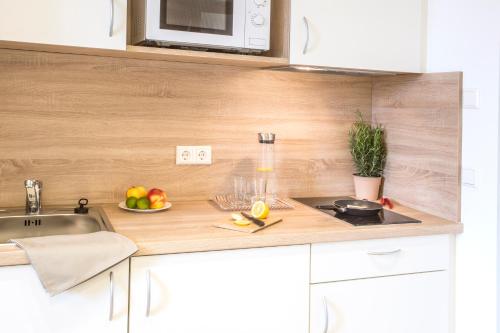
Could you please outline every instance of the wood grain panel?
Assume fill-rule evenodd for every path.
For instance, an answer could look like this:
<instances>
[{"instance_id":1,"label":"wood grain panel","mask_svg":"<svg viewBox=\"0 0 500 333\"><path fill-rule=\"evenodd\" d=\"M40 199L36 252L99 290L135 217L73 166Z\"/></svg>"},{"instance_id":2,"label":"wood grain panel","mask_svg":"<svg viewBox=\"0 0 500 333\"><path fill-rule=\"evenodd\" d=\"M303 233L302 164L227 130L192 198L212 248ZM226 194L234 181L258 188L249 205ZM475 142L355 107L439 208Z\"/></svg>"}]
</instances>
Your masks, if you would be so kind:
<instances>
[{"instance_id":1,"label":"wood grain panel","mask_svg":"<svg viewBox=\"0 0 500 333\"><path fill-rule=\"evenodd\" d=\"M278 66L286 66L288 63L288 58L277 55L277 56L270 55L266 56L212 52L176 49L162 48L127 45L126 50L115 50L70 46L17 42L0 40L0 48L16 50L26 50L79 55L91 55L108 57L157 60L177 62L236 66L258 68L266 68ZM277 50L276 54L283 54L282 50ZM284 40L280 36L279 40Z\"/></svg>"},{"instance_id":2,"label":"wood grain panel","mask_svg":"<svg viewBox=\"0 0 500 333\"><path fill-rule=\"evenodd\" d=\"M289 37L290 39L290 28L291 0L273 0L271 3L271 36L270 51L267 52L270 56L280 58L285 58L288 63L290 44Z\"/></svg>"},{"instance_id":3,"label":"wood grain panel","mask_svg":"<svg viewBox=\"0 0 500 333\"><path fill-rule=\"evenodd\" d=\"M292 200L295 210L285 210L270 213L284 219L280 223L252 235L216 228L212 225L227 221L228 213L220 210L211 203L205 201L175 202L171 211L152 215L146 221L137 214L129 214L121 210L115 205L105 205L104 209L116 231L134 241L139 246L139 251L135 255L146 255L231 249L340 241L428 235L434 234L461 233L463 225L455 223L396 204L394 210L402 214L421 220L422 224L416 224L373 226L356 227Z\"/></svg>"},{"instance_id":4,"label":"wood grain panel","mask_svg":"<svg viewBox=\"0 0 500 333\"><path fill-rule=\"evenodd\" d=\"M460 182L461 160L461 105L462 73L457 73L410 75L373 78L373 120L385 126L387 135L388 159L385 174L384 194L395 199L408 206L454 221L460 221Z\"/></svg>"},{"instance_id":5,"label":"wood grain panel","mask_svg":"<svg viewBox=\"0 0 500 333\"><path fill-rule=\"evenodd\" d=\"M332 195L352 193L351 162L346 139L348 129L358 109L370 117L372 99L371 78L271 71L224 66L145 60L0 49L0 206L18 206L24 204L23 180L30 177L44 180L44 203L49 204L73 204L81 196L87 196L94 203L111 203L119 201L129 185L140 184L165 188L173 200L206 199L216 192L231 191L233 174L252 176L258 154L256 132L273 131L277 133L276 149L279 187L282 195ZM175 166L175 145L212 145L214 163L210 166Z\"/></svg>"}]
</instances>

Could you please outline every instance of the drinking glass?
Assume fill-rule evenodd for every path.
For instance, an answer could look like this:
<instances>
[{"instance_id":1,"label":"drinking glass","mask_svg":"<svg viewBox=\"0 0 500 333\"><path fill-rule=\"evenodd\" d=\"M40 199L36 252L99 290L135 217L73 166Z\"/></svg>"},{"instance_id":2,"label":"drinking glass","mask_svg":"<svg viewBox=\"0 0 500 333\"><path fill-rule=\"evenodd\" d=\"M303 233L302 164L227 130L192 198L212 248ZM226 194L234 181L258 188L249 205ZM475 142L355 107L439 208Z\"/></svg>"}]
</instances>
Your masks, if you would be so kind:
<instances>
[{"instance_id":1,"label":"drinking glass","mask_svg":"<svg viewBox=\"0 0 500 333\"><path fill-rule=\"evenodd\" d=\"M245 178L241 176L235 176L233 178L234 192L234 196L235 200L239 203L241 203L245 202L247 195L247 182Z\"/></svg>"},{"instance_id":2,"label":"drinking glass","mask_svg":"<svg viewBox=\"0 0 500 333\"><path fill-rule=\"evenodd\" d=\"M258 177L258 178L253 179L252 184L253 195L251 200L252 204L257 201L265 201L266 199L266 191L267 179L263 178Z\"/></svg>"}]
</instances>

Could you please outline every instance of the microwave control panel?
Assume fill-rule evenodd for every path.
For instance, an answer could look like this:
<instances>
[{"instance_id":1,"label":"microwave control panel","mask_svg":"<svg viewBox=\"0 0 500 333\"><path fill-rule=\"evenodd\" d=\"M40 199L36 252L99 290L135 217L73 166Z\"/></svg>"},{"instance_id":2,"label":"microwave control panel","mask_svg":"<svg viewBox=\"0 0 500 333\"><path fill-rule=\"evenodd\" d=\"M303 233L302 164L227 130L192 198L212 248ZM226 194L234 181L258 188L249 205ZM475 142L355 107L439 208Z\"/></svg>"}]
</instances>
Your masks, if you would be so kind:
<instances>
[{"instance_id":1,"label":"microwave control panel","mask_svg":"<svg viewBox=\"0 0 500 333\"><path fill-rule=\"evenodd\" d=\"M270 30L271 0L246 0L246 14L245 37L245 48L261 50L269 50L270 46Z\"/></svg>"}]
</instances>

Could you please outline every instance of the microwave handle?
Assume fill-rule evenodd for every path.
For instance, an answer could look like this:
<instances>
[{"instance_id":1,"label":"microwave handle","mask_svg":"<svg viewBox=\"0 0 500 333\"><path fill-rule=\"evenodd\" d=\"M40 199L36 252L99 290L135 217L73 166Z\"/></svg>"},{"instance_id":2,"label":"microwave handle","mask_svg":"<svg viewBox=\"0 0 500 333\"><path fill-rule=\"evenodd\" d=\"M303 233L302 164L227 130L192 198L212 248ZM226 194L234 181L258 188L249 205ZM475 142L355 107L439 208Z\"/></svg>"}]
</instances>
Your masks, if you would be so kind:
<instances>
[{"instance_id":1,"label":"microwave handle","mask_svg":"<svg viewBox=\"0 0 500 333\"><path fill-rule=\"evenodd\" d=\"M110 0L110 12L109 33L109 37L112 37L113 35L114 17L114 0Z\"/></svg>"}]
</instances>

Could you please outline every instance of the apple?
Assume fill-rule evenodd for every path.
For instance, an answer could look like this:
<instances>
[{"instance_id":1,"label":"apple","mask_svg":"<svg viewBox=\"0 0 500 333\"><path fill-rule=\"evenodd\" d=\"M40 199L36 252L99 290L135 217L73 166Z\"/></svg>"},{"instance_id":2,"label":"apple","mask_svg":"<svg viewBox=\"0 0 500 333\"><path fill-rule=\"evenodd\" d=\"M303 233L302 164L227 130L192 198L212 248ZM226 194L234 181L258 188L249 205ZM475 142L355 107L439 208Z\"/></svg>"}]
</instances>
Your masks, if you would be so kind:
<instances>
[{"instance_id":1,"label":"apple","mask_svg":"<svg viewBox=\"0 0 500 333\"><path fill-rule=\"evenodd\" d=\"M161 189L153 188L148 193L147 198L149 199L150 203L150 208L153 209L159 209L164 207L167 200L167 196L165 192Z\"/></svg>"}]
</instances>

